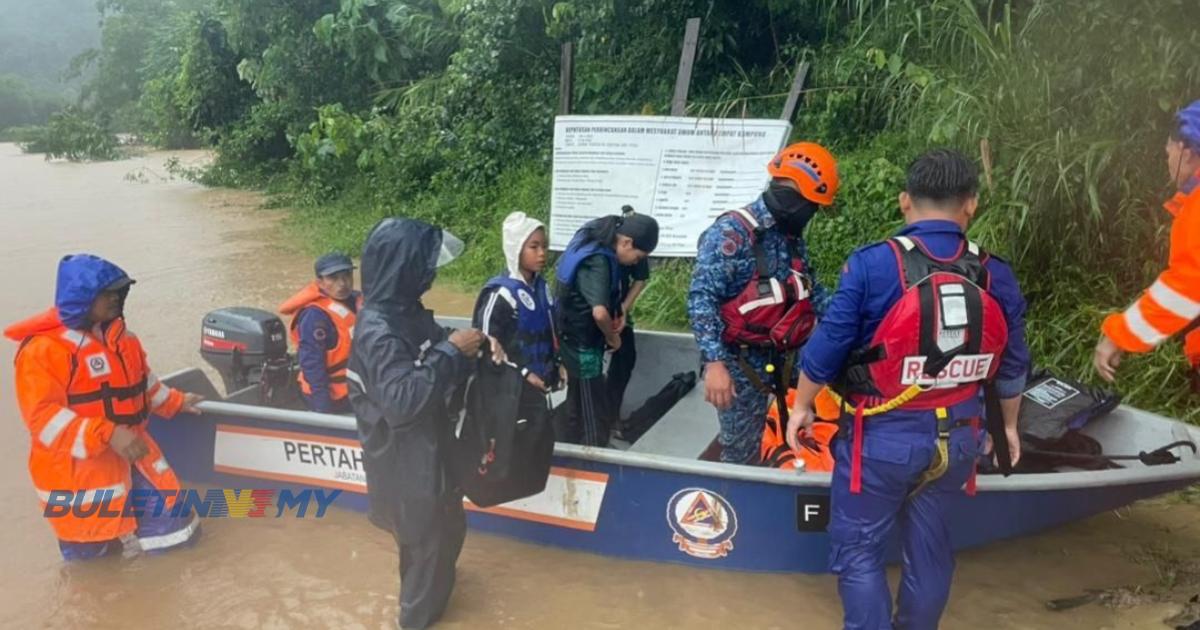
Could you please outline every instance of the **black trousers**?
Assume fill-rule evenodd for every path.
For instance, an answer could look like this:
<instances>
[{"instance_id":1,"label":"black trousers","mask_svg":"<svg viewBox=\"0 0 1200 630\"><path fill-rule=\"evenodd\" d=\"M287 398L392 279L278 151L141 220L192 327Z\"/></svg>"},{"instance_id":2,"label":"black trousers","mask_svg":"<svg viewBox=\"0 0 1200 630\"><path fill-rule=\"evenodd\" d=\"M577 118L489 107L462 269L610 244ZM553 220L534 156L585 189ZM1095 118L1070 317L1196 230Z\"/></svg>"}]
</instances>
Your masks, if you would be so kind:
<instances>
[{"instance_id":1,"label":"black trousers","mask_svg":"<svg viewBox=\"0 0 1200 630\"><path fill-rule=\"evenodd\" d=\"M634 331L631 325L627 325L621 334L621 348L611 356L607 378L608 411L618 423L623 417L622 412L623 399L637 361L637 354Z\"/></svg>"},{"instance_id":2,"label":"black trousers","mask_svg":"<svg viewBox=\"0 0 1200 630\"><path fill-rule=\"evenodd\" d=\"M466 522L461 497L451 496L441 508L442 513L425 538L417 541L401 541L398 534L394 533L399 552L401 576L399 626L405 629L422 629L431 626L440 619L446 608L454 587L456 578L456 561L461 551L466 532Z\"/></svg>"},{"instance_id":3,"label":"black trousers","mask_svg":"<svg viewBox=\"0 0 1200 630\"><path fill-rule=\"evenodd\" d=\"M588 446L608 446L612 425L612 416L609 411L607 385L604 375L591 378L585 378L572 374L569 381L567 398L568 412L568 441Z\"/></svg>"}]
</instances>

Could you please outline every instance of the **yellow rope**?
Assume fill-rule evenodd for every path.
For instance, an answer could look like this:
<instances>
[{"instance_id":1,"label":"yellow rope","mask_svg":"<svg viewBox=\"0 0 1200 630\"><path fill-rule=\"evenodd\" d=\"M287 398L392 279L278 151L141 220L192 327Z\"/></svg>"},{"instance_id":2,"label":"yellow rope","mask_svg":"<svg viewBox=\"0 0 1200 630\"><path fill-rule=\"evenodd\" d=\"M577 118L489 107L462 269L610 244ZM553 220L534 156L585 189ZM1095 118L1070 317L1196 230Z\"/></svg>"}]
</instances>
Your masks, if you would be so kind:
<instances>
[{"instance_id":1,"label":"yellow rope","mask_svg":"<svg viewBox=\"0 0 1200 630\"><path fill-rule=\"evenodd\" d=\"M940 478L947 472L949 461L947 436L939 436L935 453L929 467L923 472L916 486L909 494L910 498L920 492L930 483ZM862 410L864 416L873 416L891 411L913 400L925 390L917 384L913 384L896 397L885 403ZM848 404L834 390L828 389L830 397L843 409L848 413L856 413L856 408ZM935 411L939 419L943 419L947 416L945 408L939 408Z\"/></svg>"},{"instance_id":2,"label":"yellow rope","mask_svg":"<svg viewBox=\"0 0 1200 630\"><path fill-rule=\"evenodd\" d=\"M910 498L920 492L930 483L939 479L947 472L949 460L948 451L948 437L939 436L937 443L937 449L929 466L922 474L916 486L908 495Z\"/></svg>"},{"instance_id":3,"label":"yellow rope","mask_svg":"<svg viewBox=\"0 0 1200 630\"><path fill-rule=\"evenodd\" d=\"M898 396L885 403L864 409L863 416L872 416L892 411L912 401L925 390L919 384L912 384ZM830 388L829 392L832 399L848 413L856 413L856 408L845 402L843 398Z\"/></svg>"}]
</instances>

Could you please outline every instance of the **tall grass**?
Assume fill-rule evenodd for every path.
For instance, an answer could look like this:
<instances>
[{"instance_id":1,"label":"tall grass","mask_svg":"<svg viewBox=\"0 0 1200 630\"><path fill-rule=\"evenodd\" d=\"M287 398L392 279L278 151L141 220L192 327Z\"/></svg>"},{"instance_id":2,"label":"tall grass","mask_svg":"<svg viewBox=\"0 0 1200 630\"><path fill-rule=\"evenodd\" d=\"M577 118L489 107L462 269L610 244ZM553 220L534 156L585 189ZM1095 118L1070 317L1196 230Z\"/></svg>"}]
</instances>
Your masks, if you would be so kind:
<instances>
[{"instance_id":1,"label":"tall grass","mask_svg":"<svg viewBox=\"0 0 1200 630\"><path fill-rule=\"evenodd\" d=\"M976 0L852 0L826 3L830 32L842 33L844 44L826 48L853 62L859 54L876 71L857 87L866 108L879 114L882 128L903 136L910 155L929 145L951 144L977 156L984 138L991 150L993 188L984 191L981 215L971 235L1013 261L1029 301L1028 335L1037 363L1094 380L1089 361L1103 314L1130 302L1164 264L1166 215L1158 207L1170 191L1161 148L1177 108L1200 96L1200 66L1194 62L1200 43L1190 3L1147 0L1104 4L1079 0L980 1ZM1171 345L1153 355L1131 358L1122 369L1119 387L1132 403L1196 421L1195 400L1188 397L1179 347ZM840 221L860 222L877 211L852 204ZM849 141L850 155L869 149L872 141ZM846 188L856 186L857 175L848 174Z\"/></svg>"},{"instance_id":2,"label":"tall grass","mask_svg":"<svg viewBox=\"0 0 1200 630\"><path fill-rule=\"evenodd\" d=\"M806 33L782 43L776 66L744 63L734 49L721 62L722 74L697 80L690 114L769 116L781 103L797 59L814 61L811 86L796 123L796 137L829 143L839 158L843 182L836 209L815 219L806 237L820 279L832 286L845 257L858 245L884 237L902 222L895 204L908 160L931 146L952 145L986 162L991 165L972 237L1013 263L1028 300L1028 338L1038 364L1093 381L1090 360L1102 315L1131 301L1165 262L1167 216L1156 208L1170 192L1161 151L1175 109L1200 95L1200 29L1195 29L1194 2L1187 0L818 0L788 13L797 23L775 27ZM501 176L484 184L465 185L436 172L414 194L402 185L376 181L376 170L358 175L334 199L298 211L293 225L320 248L357 249L371 224L390 213L416 217L446 226L469 242L468 255L447 270L448 277L470 291L502 267L498 225L508 212L519 209L546 219L549 199L549 165L541 156L527 156L505 165ZM1120 390L1136 405L1195 421L1200 419L1195 399L1188 398L1179 348L1170 346L1152 355L1132 358L1121 368ZM623 63L619 56L589 58L581 45L580 110L656 112L665 91L656 83L646 89L616 85L623 77L603 74ZM673 260L657 264L637 315L641 326L676 329L686 328L685 297L691 261ZM415 174L446 154L405 145L404 119L387 128L399 159L413 162ZM626 43L636 73L672 75L674 59ZM431 107L441 92L412 89L405 97ZM526 91L544 97L555 77L547 72L544 85ZM584 42L604 40L602 33L583 33ZM806 23L814 6L819 27Z\"/></svg>"}]
</instances>

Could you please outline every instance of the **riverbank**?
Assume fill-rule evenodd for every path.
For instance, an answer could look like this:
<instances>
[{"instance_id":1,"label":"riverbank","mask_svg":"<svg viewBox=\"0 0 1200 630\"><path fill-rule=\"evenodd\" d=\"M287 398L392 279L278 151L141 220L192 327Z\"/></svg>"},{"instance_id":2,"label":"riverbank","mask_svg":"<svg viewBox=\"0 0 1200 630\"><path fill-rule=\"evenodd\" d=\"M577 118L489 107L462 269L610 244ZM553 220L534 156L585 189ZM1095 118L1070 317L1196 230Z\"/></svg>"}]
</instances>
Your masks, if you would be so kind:
<instances>
[{"instance_id":1,"label":"riverbank","mask_svg":"<svg viewBox=\"0 0 1200 630\"><path fill-rule=\"evenodd\" d=\"M90 565L64 565L32 494L26 464L30 438L11 397L13 343L0 352L0 400L0 500L11 506L0 534L3 626L56 628L138 626L273 628L319 626L349 628L394 627L397 568L393 541L357 514L335 510L324 519L207 519L199 545L184 552ZM311 277L311 255L288 226L287 208L265 208L258 193L201 187L182 180L154 177L174 155L184 162L204 158L200 152L152 153L120 162L68 164L20 154L12 144L0 147L0 265L16 270L0 312L5 324L42 310L52 301L55 263L66 252L90 251L114 259L139 280L129 298L129 323L146 345L152 366L161 373L199 365L199 318L211 309L235 304L270 309ZM832 576L739 574L602 558L470 533L459 566L460 580L444 625L445 629L503 628L833 628L840 622L840 606ZM1200 508L1185 494L1140 504L1030 537L963 552L943 628L1113 630L1168 627L1161 623L1199 590L1192 561L1200 556ZM439 285L428 297L428 306L452 314L468 313L475 295ZM1045 610L1045 600L1081 595L1088 588L1113 594L1065 613Z\"/></svg>"}]
</instances>

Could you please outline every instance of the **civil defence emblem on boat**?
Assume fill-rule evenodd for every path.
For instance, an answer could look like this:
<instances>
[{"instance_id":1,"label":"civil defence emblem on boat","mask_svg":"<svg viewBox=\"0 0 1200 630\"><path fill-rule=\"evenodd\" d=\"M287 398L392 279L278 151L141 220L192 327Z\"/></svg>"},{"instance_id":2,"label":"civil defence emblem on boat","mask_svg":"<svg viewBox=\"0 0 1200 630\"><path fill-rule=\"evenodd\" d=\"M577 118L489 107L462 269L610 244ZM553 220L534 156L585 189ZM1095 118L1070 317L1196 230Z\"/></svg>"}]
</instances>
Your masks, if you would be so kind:
<instances>
[{"instance_id":1,"label":"civil defence emblem on boat","mask_svg":"<svg viewBox=\"0 0 1200 630\"><path fill-rule=\"evenodd\" d=\"M674 532L672 539L684 553L701 559L713 559L725 557L733 548L733 540L737 530L737 516L730 503L722 496L714 492L700 488L686 488L674 494L668 502L666 517L669 525Z\"/></svg>"}]
</instances>

